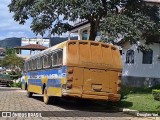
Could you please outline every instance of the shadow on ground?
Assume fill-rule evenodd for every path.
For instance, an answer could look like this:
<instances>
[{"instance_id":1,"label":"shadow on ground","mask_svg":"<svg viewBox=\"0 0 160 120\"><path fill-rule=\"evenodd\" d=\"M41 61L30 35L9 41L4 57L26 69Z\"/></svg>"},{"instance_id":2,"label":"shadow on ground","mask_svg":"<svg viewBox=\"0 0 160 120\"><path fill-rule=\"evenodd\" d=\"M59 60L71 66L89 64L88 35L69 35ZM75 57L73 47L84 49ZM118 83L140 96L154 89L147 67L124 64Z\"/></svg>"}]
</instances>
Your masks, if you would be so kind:
<instances>
[{"instance_id":1,"label":"shadow on ground","mask_svg":"<svg viewBox=\"0 0 160 120\"><path fill-rule=\"evenodd\" d=\"M114 106L117 104L115 104L110 102L94 101L86 100L88 101L78 101L75 99L61 99L63 98L59 99L57 104L56 105L52 104L49 105L51 105L60 107L66 110L77 110L82 111L97 112L102 112L113 113L120 112L117 108L116 110ZM31 98L34 99L38 100L42 102L43 102L43 96L35 95ZM133 105L131 104L133 103L128 103L130 102L126 103L125 103L128 107Z\"/></svg>"}]
</instances>

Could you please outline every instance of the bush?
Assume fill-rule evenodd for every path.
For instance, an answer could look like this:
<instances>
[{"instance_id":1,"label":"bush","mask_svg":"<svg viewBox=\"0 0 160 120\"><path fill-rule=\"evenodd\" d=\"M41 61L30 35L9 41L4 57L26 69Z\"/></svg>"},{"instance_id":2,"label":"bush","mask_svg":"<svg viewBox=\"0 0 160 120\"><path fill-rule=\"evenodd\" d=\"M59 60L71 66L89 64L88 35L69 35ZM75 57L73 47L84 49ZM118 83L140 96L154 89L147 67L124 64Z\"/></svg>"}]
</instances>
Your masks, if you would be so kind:
<instances>
[{"instance_id":1,"label":"bush","mask_svg":"<svg viewBox=\"0 0 160 120\"><path fill-rule=\"evenodd\" d=\"M152 93L154 97L154 99L160 101L160 89L158 90L159 89L155 89L151 91L153 92Z\"/></svg>"},{"instance_id":2,"label":"bush","mask_svg":"<svg viewBox=\"0 0 160 120\"><path fill-rule=\"evenodd\" d=\"M160 89L160 85L156 85L158 86L148 87L132 87L122 86L121 89L121 99L126 99L128 94L151 94L153 89Z\"/></svg>"},{"instance_id":3,"label":"bush","mask_svg":"<svg viewBox=\"0 0 160 120\"><path fill-rule=\"evenodd\" d=\"M17 83L15 83L11 84L11 87L16 87L21 88L22 82L20 81Z\"/></svg>"},{"instance_id":4,"label":"bush","mask_svg":"<svg viewBox=\"0 0 160 120\"><path fill-rule=\"evenodd\" d=\"M130 89L127 87L122 87L121 90L120 95L121 93L121 98L119 99L126 99L128 94L130 93Z\"/></svg>"}]
</instances>

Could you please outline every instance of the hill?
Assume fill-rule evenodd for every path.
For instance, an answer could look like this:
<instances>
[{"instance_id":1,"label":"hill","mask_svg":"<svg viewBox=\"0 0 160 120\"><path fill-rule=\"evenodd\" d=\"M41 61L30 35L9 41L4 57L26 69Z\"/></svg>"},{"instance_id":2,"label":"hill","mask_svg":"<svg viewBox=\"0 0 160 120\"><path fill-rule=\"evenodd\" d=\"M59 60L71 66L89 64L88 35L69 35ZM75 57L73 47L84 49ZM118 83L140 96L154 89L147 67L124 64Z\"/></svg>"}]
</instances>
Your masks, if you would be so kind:
<instances>
[{"instance_id":1,"label":"hill","mask_svg":"<svg viewBox=\"0 0 160 120\"><path fill-rule=\"evenodd\" d=\"M21 46L21 38L18 38L14 37L12 38L7 38L3 40L0 40L0 47L5 48L12 48L17 46Z\"/></svg>"},{"instance_id":2,"label":"hill","mask_svg":"<svg viewBox=\"0 0 160 120\"><path fill-rule=\"evenodd\" d=\"M3 48L13 48L17 46L21 46L21 38L11 37L13 38L7 38L3 40L0 40L0 47ZM63 38L65 37L52 37L50 41L51 46L53 46L57 44L65 41L68 40L68 37ZM71 40L75 40L79 38L77 37L71 37Z\"/></svg>"}]
</instances>

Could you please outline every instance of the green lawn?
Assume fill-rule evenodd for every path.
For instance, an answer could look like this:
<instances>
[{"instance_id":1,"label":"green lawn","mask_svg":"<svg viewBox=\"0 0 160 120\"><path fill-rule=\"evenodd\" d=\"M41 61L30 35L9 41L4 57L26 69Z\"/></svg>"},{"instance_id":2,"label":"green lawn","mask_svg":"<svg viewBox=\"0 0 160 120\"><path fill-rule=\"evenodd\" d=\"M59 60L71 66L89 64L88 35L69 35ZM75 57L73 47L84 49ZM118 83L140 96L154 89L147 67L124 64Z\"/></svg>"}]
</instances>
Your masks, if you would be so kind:
<instances>
[{"instance_id":1,"label":"green lawn","mask_svg":"<svg viewBox=\"0 0 160 120\"><path fill-rule=\"evenodd\" d=\"M118 104L119 107L127 108L136 110L141 111L152 112L154 111L160 113L160 101L154 100L154 99L152 94L128 94L126 99L124 99L119 103Z\"/></svg>"}]
</instances>

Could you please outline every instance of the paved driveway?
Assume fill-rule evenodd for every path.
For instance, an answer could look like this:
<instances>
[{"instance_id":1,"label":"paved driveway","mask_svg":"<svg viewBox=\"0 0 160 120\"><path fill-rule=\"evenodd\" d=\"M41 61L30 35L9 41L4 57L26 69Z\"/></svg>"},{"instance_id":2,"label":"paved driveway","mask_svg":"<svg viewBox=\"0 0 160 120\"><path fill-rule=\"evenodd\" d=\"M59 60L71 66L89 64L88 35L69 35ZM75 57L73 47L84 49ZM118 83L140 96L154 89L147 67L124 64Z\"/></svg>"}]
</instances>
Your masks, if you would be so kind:
<instances>
[{"instance_id":1,"label":"paved driveway","mask_svg":"<svg viewBox=\"0 0 160 120\"><path fill-rule=\"evenodd\" d=\"M111 110L108 106L104 105L101 105L96 103L92 103L85 105L82 104L80 105L73 101L69 100L60 100L58 105L47 105L43 103L43 97L40 95L36 95L36 94L31 98L27 98L26 93L26 91L18 89L8 88L4 88L0 87L0 111L12 111L12 113L17 111L17 114L19 114L23 115L27 113L38 113L38 115L42 114L42 117L32 117L28 118L29 117L23 118L14 116L16 117L12 118L2 118L1 116L0 120L10 119L14 119L19 120L19 119L26 120L54 120L52 119L61 120L61 119L68 120L73 119L86 120L93 119L91 120L111 119L120 120L141 119L143 118L138 118L124 114L120 112ZM49 116L47 117L43 117L44 116Z\"/></svg>"}]
</instances>

